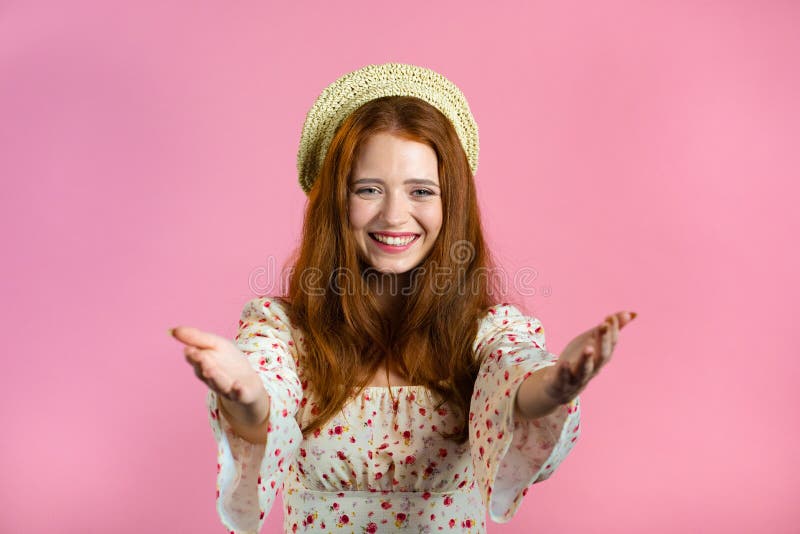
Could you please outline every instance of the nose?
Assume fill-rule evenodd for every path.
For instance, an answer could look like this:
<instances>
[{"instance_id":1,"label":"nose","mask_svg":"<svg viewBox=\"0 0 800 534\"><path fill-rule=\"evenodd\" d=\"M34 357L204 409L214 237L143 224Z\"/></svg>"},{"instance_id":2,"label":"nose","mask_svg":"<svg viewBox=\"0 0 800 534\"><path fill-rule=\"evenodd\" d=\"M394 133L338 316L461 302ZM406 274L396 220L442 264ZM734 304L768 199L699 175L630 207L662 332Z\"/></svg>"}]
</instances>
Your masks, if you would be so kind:
<instances>
[{"instance_id":1,"label":"nose","mask_svg":"<svg viewBox=\"0 0 800 534\"><path fill-rule=\"evenodd\" d=\"M408 219L409 211L408 201L405 197L403 191L399 192L394 192L386 195L382 208L382 217L388 226L398 227L405 223Z\"/></svg>"}]
</instances>

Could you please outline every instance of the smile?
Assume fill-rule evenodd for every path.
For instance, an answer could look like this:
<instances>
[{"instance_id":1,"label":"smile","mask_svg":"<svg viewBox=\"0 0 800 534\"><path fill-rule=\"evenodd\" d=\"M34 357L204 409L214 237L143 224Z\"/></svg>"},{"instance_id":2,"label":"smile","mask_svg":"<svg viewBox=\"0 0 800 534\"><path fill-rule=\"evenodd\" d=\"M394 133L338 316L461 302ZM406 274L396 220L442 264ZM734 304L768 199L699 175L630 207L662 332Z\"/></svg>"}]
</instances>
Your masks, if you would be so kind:
<instances>
[{"instance_id":1,"label":"smile","mask_svg":"<svg viewBox=\"0 0 800 534\"><path fill-rule=\"evenodd\" d=\"M415 234L410 234L398 237L388 236L384 234L370 233L370 237L380 245L383 247L380 248L391 247L395 249L404 249L419 238L419 235Z\"/></svg>"}]
</instances>

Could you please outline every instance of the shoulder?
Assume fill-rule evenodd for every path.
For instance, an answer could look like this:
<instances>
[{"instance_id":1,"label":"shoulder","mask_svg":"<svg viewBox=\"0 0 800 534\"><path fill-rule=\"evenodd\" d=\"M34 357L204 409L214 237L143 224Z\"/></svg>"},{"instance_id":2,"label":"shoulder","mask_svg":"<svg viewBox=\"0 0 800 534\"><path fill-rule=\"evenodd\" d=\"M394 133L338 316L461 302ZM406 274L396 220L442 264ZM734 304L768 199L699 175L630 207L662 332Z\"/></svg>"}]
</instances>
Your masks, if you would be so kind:
<instances>
[{"instance_id":1,"label":"shoulder","mask_svg":"<svg viewBox=\"0 0 800 534\"><path fill-rule=\"evenodd\" d=\"M540 344L544 346L544 329L540 320L532 315L528 315L516 305L509 303L498 303L489 308L485 314L480 318L478 332L475 342L476 349L485 343L505 334L514 335L525 335L535 340Z\"/></svg>"},{"instance_id":2,"label":"shoulder","mask_svg":"<svg viewBox=\"0 0 800 534\"><path fill-rule=\"evenodd\" d=\"M267 333L271 336L292 338L295 331L289 317L289 304L279 297L263 296L248 301L244 304L239 321L239 338L244 333L246 337L263 335Z\"/></svg>"},{"instance_id":3,"label":"shoulder","mask_svg":"<svg viewBox=\"0 0 800 534\"><path fill-rule=\"evenodd\" d=\"M241 315L241 321L256 320L263 322L270 322L283 324L288 326L290 321L288 313L289 309L289 305L279 297L269 296L264 296L252 299L244 304Z\"/></svg>"}]
</instances>

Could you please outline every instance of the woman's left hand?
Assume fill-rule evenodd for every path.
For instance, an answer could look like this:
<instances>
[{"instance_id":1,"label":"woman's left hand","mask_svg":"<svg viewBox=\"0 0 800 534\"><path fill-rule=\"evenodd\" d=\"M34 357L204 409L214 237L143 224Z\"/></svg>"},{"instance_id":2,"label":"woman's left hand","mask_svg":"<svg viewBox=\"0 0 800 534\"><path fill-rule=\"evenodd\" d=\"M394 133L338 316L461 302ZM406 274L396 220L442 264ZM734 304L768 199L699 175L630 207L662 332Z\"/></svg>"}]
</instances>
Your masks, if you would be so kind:
<instances>
[{"instance_id":1,"label":"woman's left hand","mask_svg":"<svg viewBox=\"0 0 800 534\"><path fill-rule=\"evenodd\" d=\"M579 335L570 342L561 353L556 366L550 367L543 385L544 393L558 405L565 404L575 398L598 373L602 367L610 361L615 346L617 342L620 329L629 323L636 317L636 313L625 311L608 316L603 323Z\"/></svg>"}]
</instances>

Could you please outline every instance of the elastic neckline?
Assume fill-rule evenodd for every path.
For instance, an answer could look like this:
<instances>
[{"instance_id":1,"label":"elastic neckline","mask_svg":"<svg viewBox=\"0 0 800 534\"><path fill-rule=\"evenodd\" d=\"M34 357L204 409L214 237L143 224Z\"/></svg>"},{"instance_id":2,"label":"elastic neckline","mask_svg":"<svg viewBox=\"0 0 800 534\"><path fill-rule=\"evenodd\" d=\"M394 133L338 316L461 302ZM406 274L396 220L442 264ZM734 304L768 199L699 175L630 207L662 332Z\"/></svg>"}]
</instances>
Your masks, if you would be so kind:
<instances>
[{"instance_id":1,"label":"elastic neckline","mask_svg":"<svg viewBox=\"0 0 800 534\"><path fill-rule=\"evenodd\" d=\"M390 391L395 392L400 390L404 388L410 390L418 391L422 389L427 389L427 386L423 385L400 385L396 386L367 386L363 388L363 391ZM358 389L355 386L354 389Z\"/></svg>"}]
</instances>

